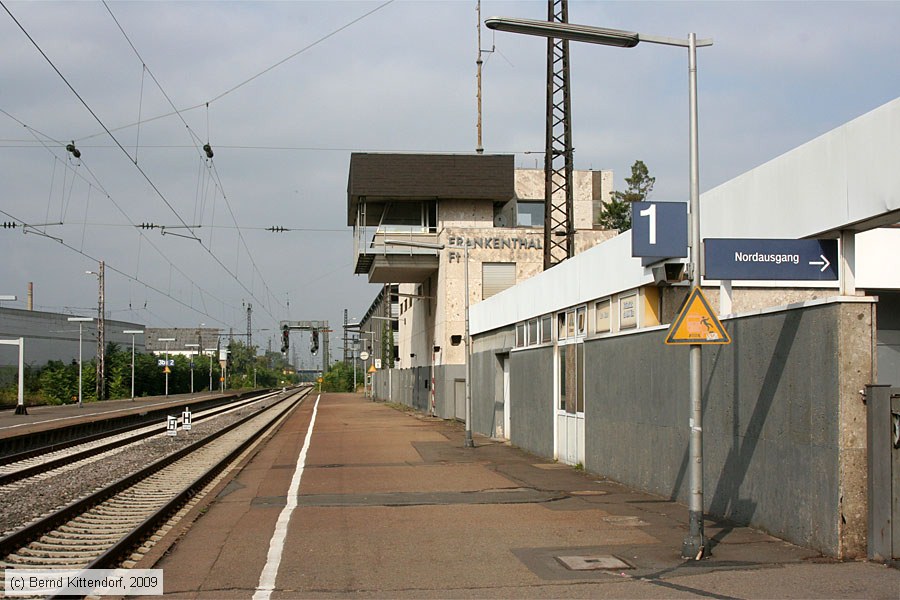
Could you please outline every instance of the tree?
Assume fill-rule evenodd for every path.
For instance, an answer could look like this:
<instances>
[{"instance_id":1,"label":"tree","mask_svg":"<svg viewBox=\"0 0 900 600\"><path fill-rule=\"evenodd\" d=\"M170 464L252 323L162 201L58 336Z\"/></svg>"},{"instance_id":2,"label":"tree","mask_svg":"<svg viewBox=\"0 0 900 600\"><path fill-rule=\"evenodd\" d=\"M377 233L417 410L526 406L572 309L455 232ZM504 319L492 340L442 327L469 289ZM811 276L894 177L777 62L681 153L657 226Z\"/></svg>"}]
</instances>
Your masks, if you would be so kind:
<instances>
[{"instance_id":1,"label":"tree","mask_svg":"<svg viewBox=\"0 0 900 600\"><path fill-rule=\"evenodd\" d=\"M598 224L605 229L614 229L621 233L631 228L631 203L646 200L649 196L655 184L655 177L650 177L647 166L640 160L636 160L631 169L631 177L625 179L628 187L624 192L614 191L611 200L603 205L598 219Z\"/></svg>"},{"instance_id":2,"label":"tree","mask_svg":"<svg viewBox=\"0 0 900 600\"><path fill-rule=\"evenodd\" d=\"M334 392L349 392L354 390L353 375L352 367L341 361L339 361L330 366L328 370L323 376L323 382L322 387L323 391Z\"/></svg>"}]
</instances>

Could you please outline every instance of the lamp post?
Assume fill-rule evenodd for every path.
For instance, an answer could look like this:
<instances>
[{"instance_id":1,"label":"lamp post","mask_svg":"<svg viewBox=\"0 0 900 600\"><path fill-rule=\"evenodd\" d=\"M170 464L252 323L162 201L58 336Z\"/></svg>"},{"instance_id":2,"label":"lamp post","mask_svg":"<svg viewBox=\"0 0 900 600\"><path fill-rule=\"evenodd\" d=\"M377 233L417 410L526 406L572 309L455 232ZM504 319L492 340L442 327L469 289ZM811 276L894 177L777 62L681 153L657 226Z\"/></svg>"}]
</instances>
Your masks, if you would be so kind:
<instances>
[{"instance_id":1,"label":"lamp post","mask_svg":"<svg viewBox=\"0 0 900 600\"><path fill-rule=\"evenodd\" d=\"M144 334L144 330L124 330L123 333L132 335L132 350L131 373L131 400L134 401L135 399L135 336L138 334Z\"/></svg>"},{"instance_id":2,"label":"lamp post","mask_svg":"<svg viewBox=\"0 0 900 600\"><path fill-rule=\"evenodd\" d=\"M196 343L186 343L185 347L190 349L189 352L190 352L189 356L191 373L191 385L190 390L192 395L194 392L194 350L196 348L198 353L199 351L200 344Z\"/></svg>"},{"instance_id":3,"label":"lamp post","mask_svg":"<svg viewBox=\"0 0 900 600\"><path fill-rule=\"evenodd\" d=\"M213 386L213 371L212 367L213 363L213 358L217 349L215 348L205 348L204 351L209 357L209 391L212 395L213 391L212 384Z\"/></svg>"},{"instance_id":4,"label":"lamp post","mask_svg":"<svg viewBox=\"0 0 900 600\"><path fill-rule=\"evenodd\" d=\"M169 348L168 344L175 341L175 338L158 338L158 342L165 342L165 365L164 369L165 379L165 397L168 398L169 394L169 385L168 387L170 369L169 368L169 356L168 352Z\"/></svg>"},{"instance_id":5,"label":"lamp post","mask_svg":"<svg viewBox=\"0 0 900 600\"><path fill-rule=\"evenodd\" d=\"M471 349L469 325L469 316L470 302L469 298L468 247L468 239L463 246L464 254L464 294L465 328L464 332L465 348L465 387L466 391L465 406L465 438L464 445L468 448L474 448L475 446L472 434L472 412L471 387ZM385 245L401 246L439 250L443 250L446 246L442 244L401 240L384 240Z\"/></svg>"},{"instance_id":6,"label":"lamp post","mask_svg":"<svg viewBox=\"0 0 900 600\"><path fill-rule=\"evenodd\" d=\"M372 379L366 368L366 365L370 357L374 360L374 351L375 331L359 331L358 335L367 340L368 345L364 347L371 349L368 351L364 351L366 356L363 360L364 394L365 397L369 397L370 393L370 387L368 382ZM371 397L374 397L374 381L372 381L372 390Z\"/></svg>"},{"instance_id":7,"label":"lamp post","mask_svg":"<svg viewBox=\"0 0 900 600\"><path fill-rule=\"evenodd\" d=\"M78 390L78 406L80 409L83 405L83 400L82 353L83 325L86 322L92 322L94 318L88 317L68 317L66 321L79 323L79 338L78 383L79 381Z\"/></svg>"},{"instance_id":8,"label":"lamp post","mask_svg":"<svg viewBox=\"0 0 900 600\"><path fill-rule=\"evenodd\" d=\"M701 281L699 264L700 246L698 121L696 63L696 48L713 45L712 39L697 40L695 33L690 33L686 40L612 29L564 23L558 23L525 19L493 17L484 21L487 27L494 30L625 48L631 48L643 42L688 48L689 98L689 153L690 209L691 217L689 226L691 283L693 287L699 288ZM703 463L702 440L701 365L701 345L692 343L689 356L690 436L690 481L689 510L690 532L683 542L682 558L699 559L709 554L704 534L703 513Z\"/></svg>"}]
</instances>

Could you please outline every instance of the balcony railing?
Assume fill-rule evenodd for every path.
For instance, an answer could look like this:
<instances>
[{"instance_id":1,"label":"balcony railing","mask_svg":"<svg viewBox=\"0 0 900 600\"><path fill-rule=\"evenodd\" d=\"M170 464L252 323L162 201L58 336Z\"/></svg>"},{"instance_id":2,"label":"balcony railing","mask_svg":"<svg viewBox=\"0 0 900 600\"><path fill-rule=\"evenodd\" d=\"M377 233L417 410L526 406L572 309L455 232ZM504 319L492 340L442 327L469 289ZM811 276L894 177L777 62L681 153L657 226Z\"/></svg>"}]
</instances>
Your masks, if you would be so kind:
<instances>
[{"instance_id":1,"label":"balcony railing","mask_svg":"<svg viewBox=\"0 0 900 600\"><path fill-rule=\"evenodd\" d=\"M403 257L411 257L414 262L418 256L423 258L423 267L433 263L433 259L439 255L439 251L435 249L384 244L386 240L399 240L413 243L438 244L438 234L419 227L405 227L393 226L387 229L372 227L355 227L354 232L354 242L355 274L369 274L377 258L382 257L390 258ZM398 283L403 282L398 280L391 280Z\"/></svg>"}]
</instances>

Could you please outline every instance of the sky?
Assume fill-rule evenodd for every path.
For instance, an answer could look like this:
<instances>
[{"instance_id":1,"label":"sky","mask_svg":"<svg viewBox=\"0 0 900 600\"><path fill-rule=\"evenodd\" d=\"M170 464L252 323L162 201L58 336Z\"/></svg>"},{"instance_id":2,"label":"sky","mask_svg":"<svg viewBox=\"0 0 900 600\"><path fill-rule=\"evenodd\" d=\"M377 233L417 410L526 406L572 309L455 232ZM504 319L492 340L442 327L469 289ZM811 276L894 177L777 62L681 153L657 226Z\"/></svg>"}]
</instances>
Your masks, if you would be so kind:
<instances>
[{"instance_id":1,"label":"sky","mask_svg":"<svg viewBox=\"0 0 900 600\"><path fill-rule=\"evenodd\" d=\"M107 316L152 327L214 327L246 333L248 304L252 305L253 343L279 348L277 328L280 320L327 320L333 328L332 356L340 357L343 310L358 320L381 288L353 274L353 238L347 222L347 181L350 152L473 152L476 146L476 95L477 21L475 1L273 2L25 2L0 0L0 222L18 226L0 229L0 295L17 295L4 307L24 308L28 282L33 282L35 310L90 315L97 310L97 261L105 261ZM894 99L900 92L899 2L589 2L569 1L569 22L682 38L692 32L715 43L698 51L699 144L701 193ZM616 189L623 189L634 160L643 160L657 180L652 199L686 201L688 194L688 81L686 50L646 43L627 50L572 42L570 51L575 168L614 170ZM546 61L545 39L482 29L484 149L488 153L515 154L517 167L542 168ZM480 15L547 19L547 3L482 1ZM215 155L209 160L201 147L208 143ZM143 222L167 227L142 230Z\"/></svg>"}]
</instances>

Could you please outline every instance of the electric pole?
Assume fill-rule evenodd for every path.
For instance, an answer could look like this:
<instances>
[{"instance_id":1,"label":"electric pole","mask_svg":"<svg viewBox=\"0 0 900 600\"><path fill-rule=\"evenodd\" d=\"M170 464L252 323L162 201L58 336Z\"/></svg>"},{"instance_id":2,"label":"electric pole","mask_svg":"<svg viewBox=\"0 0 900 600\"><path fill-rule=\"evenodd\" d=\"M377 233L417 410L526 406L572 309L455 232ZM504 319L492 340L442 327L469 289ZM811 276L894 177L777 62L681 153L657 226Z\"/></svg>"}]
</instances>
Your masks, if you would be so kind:
<instances>
[{"instance_id":1,"label":"electric pole","mask_svg":"<svg viewBox=\"0 0 900 600\"><path fill-rule=\"evenodd\" d=\"M349 352L348 343L348 309L345 308L343 312L343 361L345 365L348 364L348 356Z\"/></svg>"},{"instance_id":2,"label":"electric pole","mask_svg":"<svg viewBox=\"0 0 900 600\"><path fill-rule=\"evenodd\" d=\"M252 347L252 304L248 303L247 306L247 345L248 349Z\"/></svg>"},{"instance_id":3,"label":"electric pole","mask_svg":"<svg viewBox=\"0 0 900 600\"><path fill-rule=\"evenodd\" d=\"M105 266L104 261L99 261L98 278L98 309L97 342L96 386L96 394L97 400L104 400L106 391L105 386L105 284L104 280Z\"/></svg>"},{"instance_id":4,"label":"electric pole","mask_svg":"<svg viewBox=\"0 0 900 600\"><path fill-rule=\"evenodd\" d=\"M545 152L545 206L544 229L544 271L574 255L574 244L573 155L571 117L569 49L568 40L547 38L547 80ZM548 22L568 23L568 0L548 0Z\"/></svg>"}]
</instances>

